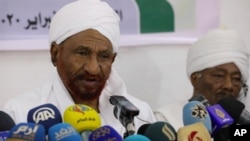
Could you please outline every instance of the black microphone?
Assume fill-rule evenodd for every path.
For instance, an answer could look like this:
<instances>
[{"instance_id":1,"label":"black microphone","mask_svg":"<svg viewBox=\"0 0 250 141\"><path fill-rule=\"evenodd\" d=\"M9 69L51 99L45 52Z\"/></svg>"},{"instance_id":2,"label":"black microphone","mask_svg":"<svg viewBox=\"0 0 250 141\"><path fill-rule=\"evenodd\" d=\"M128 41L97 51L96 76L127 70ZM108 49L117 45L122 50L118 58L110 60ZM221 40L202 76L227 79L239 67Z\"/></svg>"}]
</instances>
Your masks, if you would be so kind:
<instances>
[{"instance_id":1,"label":"black microphone","mask_svg":"<svg viewBox=\"0 0 250 141\"><path fill-rule=\"evenodd\" d=\"M114 95L109 98L111 104L114 105L114 113L115 117L119 120L126 129L126 134L125 132L124 137L126 137L135 133L134 120L134 116L137 116L139 113L139 109L136 107L128 100L123 96L115 95Z\"/></svg>"},{"instance_id":2,"label":"black microphone","mask_svg":"<svg viewBox=\"0 0 250 141\"><path fill-rule=\"evenodd\" d=\"M166 122L162 121L158 121L154 123L153 123L147 127L147 128L144 135L145 136L151 140L152 141L176 141L177 139L177 133L173 126L170 124Z\"/></svg>"},{"instance_id":3,"label":"black microphone","mask_svg":"<svg viewBox=\"0 0 250 141\"><path fill-rule=\"evenodd\" d=\"M0 131L9 131L11 129L15 126L15 123L13 119L6 113L2 111L0 111Z\"/></svg>"},{"instance_id":4,"label":"black microphone","mask_svg":"<svg viewBox=\"0 0 250 141\"><path fill-rule=\"evenodd\" d=\"M242 124L250 124L250 113L246 110L245 109L245 105L241 102L231 97L228 97L221 99L218 103L228 112L235 121L235 123Z\"/></svg>"},{"instance_id":5,"label":"black microphone","mask_svg":"<svg viewBox=\"0 0 250 141\"><path fill-rule=\"evenodd\" d=\"M199 101L200 102L206 107L210 106L210 105L207 99L201 94L197 94L195 95L189 99L189 102L194 101Z\"/></svg>"},{"instance_id":6,"label":"black microphone","mask_svg":"<svg viewBox=\"0 0 250 141\"><path fill-rule=\"evenodd\" d=\"M6 140L7 136L8 138L9 132L15 125L15 123L13 119L6 113L2 111L0 111L0 141L3 140L3 141Z\"/></svg>"},{"instance_id":7,"label":"black microphone","mask_svg":"<svg viewBox=\"0 0 250 141\"><path fill-rule=\"evenodd\" d=\"M215 133L213 138L214 140L212 141L230 141L230 128L232 125L229 126L224 128L222 128L217 132Z\"/></svg>"},{"instance_id":8,"label":"black microphone","mask_svg":"<svg viewBox=\"0 0 250 141\"><path fill-rule=\"evenodd\" d=\"M144 124L140 126L137 132L137 134L144 135L145 133L145 132L150 125L153 125L150 123L146 123L148 124Z\"/></svg>"}]
</instances>

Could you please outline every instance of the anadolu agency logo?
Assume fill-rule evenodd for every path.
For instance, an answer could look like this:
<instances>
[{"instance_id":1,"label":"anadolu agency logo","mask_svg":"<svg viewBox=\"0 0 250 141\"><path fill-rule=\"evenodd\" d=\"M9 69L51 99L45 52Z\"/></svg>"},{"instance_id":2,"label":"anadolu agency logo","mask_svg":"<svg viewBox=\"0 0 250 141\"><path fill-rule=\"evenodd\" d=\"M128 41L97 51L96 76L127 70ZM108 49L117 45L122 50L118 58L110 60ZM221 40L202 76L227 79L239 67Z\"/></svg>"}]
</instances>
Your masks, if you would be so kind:
<instances>
[{"instance_id":1,"label":"anadolu agency logo","mask_svg":"<svg viewBox=\"0 0 250 141\"><path fill-rule=\"evenodd\" d=\"M43 107L38 109L34 112L33 117L33 121L36 123L40 123L42 120L42 122L47 120L50 119L55 119L55 111L51 108L47 107Z\"/></svg>"}]
</instances>

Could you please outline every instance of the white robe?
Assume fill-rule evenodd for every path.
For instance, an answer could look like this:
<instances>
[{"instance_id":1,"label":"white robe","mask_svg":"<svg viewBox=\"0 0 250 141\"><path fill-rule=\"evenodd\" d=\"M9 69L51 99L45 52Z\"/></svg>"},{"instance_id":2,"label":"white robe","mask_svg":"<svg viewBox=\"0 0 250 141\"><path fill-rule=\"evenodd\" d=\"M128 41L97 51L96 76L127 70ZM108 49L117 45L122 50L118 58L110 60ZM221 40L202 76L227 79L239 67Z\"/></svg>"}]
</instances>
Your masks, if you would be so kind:
<instances>
[{"instance_id":1,"label":"white robe","mask_svg":"<svg viewBox=\"0 0 250 141\"><path fill-rule=\"evenodd\" d=\"M62 116L66 108L74 104L74 102L64 86L58 74L55 72L55 76L47 83L41 87L30 91L23 94L10 100L4 105L3 110L11 116L16 123L27 122L27 117L29 110L35 107L48 103L55 105L59 110ZM141 125L146 124L145 120L151 123L155 122L155 118L152 111L150 106L146 103L128 94L124 83L115 71L112 68L112 71L104 89L100 97L99 102L100 115L101 119L102 125L109 125L113 127L122 137L126 130L122 125L119 120L116 119L113 112L114 107L109 101L109 97L112 95L123 95L140 110L139 115L134 118L135 128L137 132Z\"/></svg>"},{"instance_id":2,"label":"white robe","mask_svg":"<svg viewBox=\"0 0 250 141\"><path fill-rule=\"evenodd\" d=\"M174 127L177 132L178 130L178 129L184 126L183 121L183 107L189 102L187 101L177 101L179 102L172 103L165 105L164 106L154 110L154 114L157 121L162 121L167 122Z\"/></svg>"}]
</instances>

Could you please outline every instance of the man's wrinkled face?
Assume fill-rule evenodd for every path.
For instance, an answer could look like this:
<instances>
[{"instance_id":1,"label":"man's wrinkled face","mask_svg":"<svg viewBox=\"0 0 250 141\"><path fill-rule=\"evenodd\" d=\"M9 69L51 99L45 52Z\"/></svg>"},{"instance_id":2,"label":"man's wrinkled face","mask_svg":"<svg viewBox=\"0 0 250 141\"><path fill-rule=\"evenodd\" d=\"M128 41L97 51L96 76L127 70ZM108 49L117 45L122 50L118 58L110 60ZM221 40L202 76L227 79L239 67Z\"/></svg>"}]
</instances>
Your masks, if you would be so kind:
<instances>
[{"instance_id":1,"label":"man's wrinkled face","mask_svg":"<svg viewBox=\"0 0 250 141\"><path fill-rule=\"evenodd\" d=\"M104 36L97 31L92 29L89 29L76 34L70 37L63 42L59 45L53 44L51 50L51 55L53 63L57 68L57 70L66 88L74 99L93 100L99 97L100 94L111 71L111 67L116 55L113 51L112 45L110 41Z\"/></svg>"},{"instance_id":2,"label":"man's wrinkled face","mask_svg":"<svg viewBox=\"0 0 250 141\"><path fill-rule=\"evenodd\" d=\"M242 83L242 76L239 69L238 68L234 63L226 63L228 64L219 65L215 67L206 69L202 71L196 72L192 74L191 78L195 93L197 94L201 94L205 96L211 104L216 104L221 98L230 96L235 98L239 98L239 93L241 89Z\"/></svg>"}]
</instances>

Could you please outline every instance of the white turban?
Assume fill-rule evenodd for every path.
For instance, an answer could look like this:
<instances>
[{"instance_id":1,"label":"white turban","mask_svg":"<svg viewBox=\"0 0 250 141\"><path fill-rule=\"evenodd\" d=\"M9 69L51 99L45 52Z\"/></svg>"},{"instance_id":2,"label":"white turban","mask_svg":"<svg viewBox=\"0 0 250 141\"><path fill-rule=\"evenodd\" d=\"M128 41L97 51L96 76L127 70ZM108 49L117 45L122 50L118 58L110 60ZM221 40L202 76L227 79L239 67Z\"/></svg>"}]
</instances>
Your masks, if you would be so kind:
<instances>
[{"instance_id":1,"label":"white turban","mask_svg":"<svg viewBox=\"0 0 250 141\"><path fill-rule=\"evenodd\" d=\"M68 4L63 7L56 13L51 22L49 34L49 38L50 46L52 42L56 42L58 44L62 43L64 40L73 35L82 31L89 29L94 29L98 31L102 34L109 39L112 44L113 48L114 51L117 52L119 44L120 33L119 24L120 19L113 9L106 3L99 0L77 0L73 2Z\"/></svg>"},{"instance_id":2,"label":"white turban","mask_svg":"<svg viewBox=\"0 0 250 141\"><path fill-rule=\"evenodd\" d=\"M191 75L191 74L198 71L205 70L203 69L214 67L222 64L234 62L239 69L241 73L244 82L248 81L249 65L249 53L244 42L240 37L237 31L236 30L228 29L217 29L211 31L203 37L202 37L192 45L188 52L187 57L187 64L186 68L189 79Z\"/></svg>"}]
</instances>

